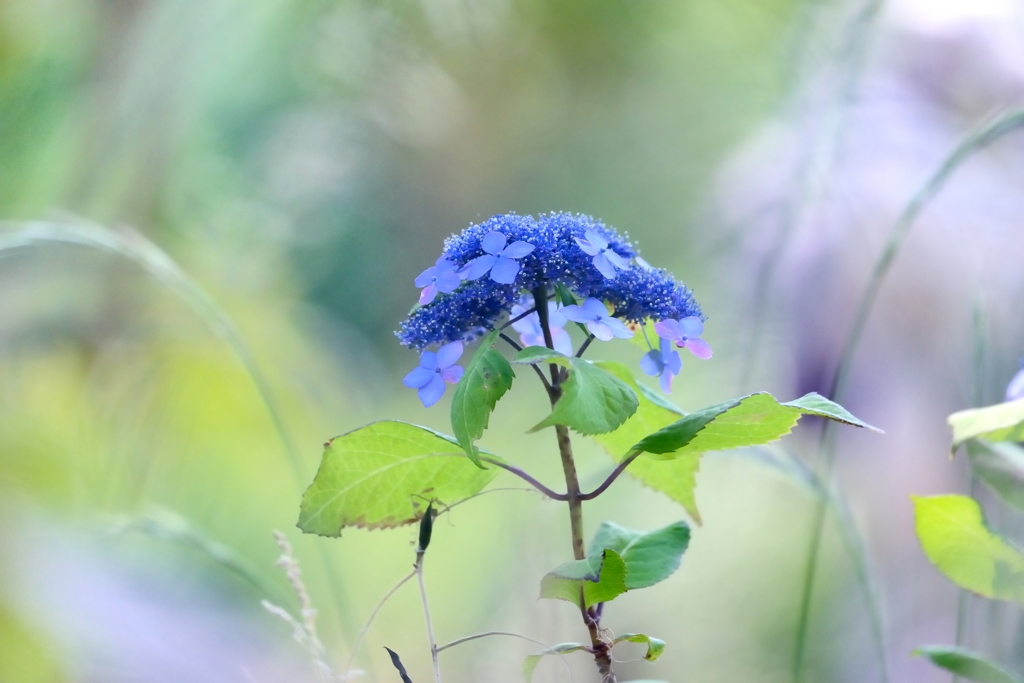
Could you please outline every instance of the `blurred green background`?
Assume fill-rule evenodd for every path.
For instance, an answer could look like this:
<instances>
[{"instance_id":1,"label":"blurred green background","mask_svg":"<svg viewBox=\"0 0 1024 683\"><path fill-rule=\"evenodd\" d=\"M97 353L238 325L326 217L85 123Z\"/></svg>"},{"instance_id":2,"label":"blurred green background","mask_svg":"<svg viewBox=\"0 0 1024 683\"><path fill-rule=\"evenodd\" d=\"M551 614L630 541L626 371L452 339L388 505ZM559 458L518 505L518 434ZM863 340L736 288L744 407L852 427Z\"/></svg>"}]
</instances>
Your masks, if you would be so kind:
<instances>
[{"instance_id":1,"label":"blurred green background","mask_svg":"<svg viewBox=\"0 0 1024 683\"><path fill-rule=\"evenodd\" d=\"M40 242L0 251L0 682L318 681L309 658L260 599L296 609L270 531L284 530L302 563L331 665L343 671L356 635L378 599L410 568L415 530L346 533L340 540L303 537L294 527L300 494L311 479L326 438L389 416L448 430L446 402L426 412L399 380L417 361L391 334L417 297L411 279L434 261L445 236L499 212L585 211L631 234L647 259L684 279L706 309L713 362L688 361L674 399L687 410L757 388L788 398L827 387L856 299L895 215L959 137L984 115L1024 100L1022 10L1012 2L938 3L823 0L396 0L385 2L338 0L0 0L0 238L53 224L127 235L124 250ZM952 642L958 598L915 546L907 494L967 489L962 463L948 463L943 415L973 401L997 402L1024 346L1021 205L1024 152L1018 139L973 162L915 230L878 306L851 388L850 409L889 432L886 437L842 434L839 472L883 591L891 680L946 680L908 653L924 641ZM788 681L814 495L808 488L747 452L706 458L698 492L704 520L676 577L609 606L605 621L619 632L645 631L670 643L660 662L624 661L619 677L690 681ZM584 637L571 607L536 600L537 579L569 555L565 510L533 495L507 490L463 505L438 523L427 576L440 641L483 630L513 630L552 644ZM841 538L830 524L814 606L808 680L880 681L863 598ZM398 649L417 682L431 676L418 598L411 583L382 612L355 662L369 681L397 681L381 646ZM499 406L484 443L554 483L559 477L552 435L522 433L546 412L540 392L519 388ZM529 644L492 638L441 655L448 681L516 681ZM586 511L589 529L606 519L652 529L684 515L677 505L624 480ZM1015 615L971 606L969 641L1012 664L1024 661L1024 640ZM210 297L211 310L181 281L162 279L131 254L132 230L159 247ZM584 480L600 480L610 463L594 446L579 442ZM786 445L813 461L815 424ZM567 680L560 662L544 661L535 680ZM569 660L578 680L593 679L592 662ZM1008 513L994 523L1012 536L1024 526ZM634 364L635 348L623 344L606 353Z\"/></svg>"}]
</instances>

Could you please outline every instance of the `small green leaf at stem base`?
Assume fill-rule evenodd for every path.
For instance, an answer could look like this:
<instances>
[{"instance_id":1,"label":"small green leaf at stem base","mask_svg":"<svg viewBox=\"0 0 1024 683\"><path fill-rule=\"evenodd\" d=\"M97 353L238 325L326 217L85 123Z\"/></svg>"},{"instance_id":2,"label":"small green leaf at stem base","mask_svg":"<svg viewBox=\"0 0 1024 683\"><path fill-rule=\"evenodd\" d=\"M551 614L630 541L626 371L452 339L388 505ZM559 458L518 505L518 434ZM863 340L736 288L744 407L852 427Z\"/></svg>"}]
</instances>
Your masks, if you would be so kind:
<instances>
[{"instance_id":1,"label":"small green leaf at stem base","mask_svg":"<svg viewBox=\"0 0 1024 683\"><path fill-rule=\"evenodd\" d=\"M932 663L957 675L979 683L1024 683L1022 679L996 663L989 660L980 654L961 648L949 646L925 646L914 651L913 655L927 657Z\"/></svg>"},{"instance_id":2,"label":"small green leaf at stem base","mask_svg":"<svg viewBox=\"0 0 1024 683\"><path fill-rule=\"evenodd\" d=\"M545 656L552 655L562 655L586 649L586 647L578 643L563 643L546 649L538 653L526 657L522 666L522 670L524 678L527 683L531 683L534 672L541 659Z\"/></svg>"},{"instance_id":3,"label":"small green leaf at stem base","mask_svg":"<svg viewBox=\"0 0 1024 683\"><path fill-rule=\"evenodd\" d=\"M607 520L599 527L588 548L588 556L592 557L603 551L612 550L620 555L626 567L626 588L630 590L648 587L667 579L679 566L690 540L690 528L685 522L680 521L655 530L646 532L627 529Z\"/></svg>"},{"instance_id":4,"label":"small green leaf at stem base","mask_svg":"<svg viewBox=\"0 0 1024 683\"><path fill-rule=\"evenodd\" d=\"M917 535L928 558L947 578L960 587L989 598L1011 601L1024 604L1024 555L986 527L980 507L975 500L958 494L922 497L911 496L914 503Z\"/></svg>"},{"instance_id":5,"label":"small green leaf at stem base","mask_svg":"<svg viewBox=\"0 0 1024 683\"><path fill-rule=\"evenodd\" d=\"M472 462L480 468L484 468L474 443L482 436L489 423L489 418L498 401L511 387L514 375L511 365L493 346L500 332L496 329L484 338L457 385L451 406L451 422L454 435Z\"/></svg>"},{"instance_id":6,"label":"small green leaf at stem base","mask_svg":"<svg viewBox=\"0 0 1024 683\"><path fill-rule=\"evenodd\" d=\"M482 470L474 466L455 439L423 427L399 421L380 421L335 438L328 442L317 474L302 498L298 527L304 532L334 537L339 536L343 527L388 528L416 522L422 517L421 505L431 499L450 504L478 493L497 475L497 468Z\"/></svg>"},{"instance_id":7,"label":"small green leaf at stem base","mask_svg":"<svg viewBox=\"0 0 1024 683\"><path fill-rule=\"evenodd\" d=\"M639 402L636 392L627 384L595 364L579 358L566 356L550 349L535 346L526 348L516 356L514 363L531 363L547 362L557 364L570 369L568 377L561 386L562 395L555 404L550 415L529 431L533 432L554 425L565 425L584 435L602 434L613 431L622 425L637 409Z\"/></svg>"},{"instance_id":8,"label":"small green leaf at stem base","mask_svg":"<svg viewBox=\"0 0 1024 683\"><path fill-rule=\"evenodd\" d=\"M647 651L643 658L648 661L654 661L658 659L664 651L666 645L665 641L651 637L645 634L633 633L627 633L615 638L612 644L617 644L623 642L643 643L647 645Z\"/></svg>"},{"instance_id":9,"label":"small green leaf at stem base","mask_svg":"<svg viewBox=\"0 0 1024 683\"><path fill-rule=\"evenodd\" d=\"M627 591L648 587L666 579L677 569L690 541L690 529L685 522L680 521L662 528L647 532L630 530L610 522L601 525L589 545L587 558L563 564L547 574L541 581L541 598L563 599L578 605L582 588L585 607L612 600Z\"/></svg>"},{"instance_id":10,"label":"small green leaf at stem base","mask_svg":"<svg viewBox=\"0 0 1024 683\"><path fill-rule=\"evenodd\" d=\"M1024 398L1013 401L980 408L961 411L951 414L947 420L953 432L951 449L954 453L960 445L971 438L982 438L991 442L1014 441L1024 441Z\"/></svg>"},{"instance_id":11,"label":"small green leaf at stem base","mask_svg":"<svg viewBox=\"0 0 1024 683\"><path fill-rule=\"evenodd\" d=\"M613 550L606 550L583 560L568 562L549 572L541 581L541 598L565 600L579 606L581 589L583 591L584 605L589 607L602 602L609 602L627 590L627 568L621 556Z\"/></svg>"}]
</instances>

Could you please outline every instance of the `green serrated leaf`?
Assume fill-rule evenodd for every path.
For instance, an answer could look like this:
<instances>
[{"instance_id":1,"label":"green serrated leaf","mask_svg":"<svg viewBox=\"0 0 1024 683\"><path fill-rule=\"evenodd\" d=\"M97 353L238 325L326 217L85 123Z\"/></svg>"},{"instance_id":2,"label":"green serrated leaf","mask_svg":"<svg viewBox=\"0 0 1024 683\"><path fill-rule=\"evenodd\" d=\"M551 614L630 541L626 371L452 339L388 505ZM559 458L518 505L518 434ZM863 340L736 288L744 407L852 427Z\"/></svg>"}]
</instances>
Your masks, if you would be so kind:
<instances>
[{"instance_id":1,"label":"green serrated leaf","mask_svg":"<svg viewBox=\"0 0 1024 683\"><path fill-rule=\"evenodd\" d=\"M992 489L1004 502L1024 511L1024 448L1012 442L992 443L979 439L971 439L966 442L966 449L972 469L979 479Z\"/></svg>"},{"instance_id":2,"label":"green serrated leaf","mask_svg":"<svg viewBox=\"0 0 1024 683\"><path fill-rule=\"evenodd\" d=\"M956 495L912 497L914 503L917 535L929 560L948 578L960 587L990 598L1024 603L1024 555L1001 538L987 530L979 504L971 498Z\"/></svg>"},{"instance_id":3,"label":"green serrated leaf","mask_svg":"<svg viewBox=\"0 0 1024 683\"><path fill-rule=\"evenodd\" d=\"M953 431L952 448L954 452L962 443L972 438L983 438L991 442L1012 441L1024 441L1024 398L983 408L960 411L949 416L948 421Z\"/></svg>"},{"instance_id":4,"label":"green serrated leaf","mask_svg":"<svg viewBox=\"0 0 1024 683\"><path fill-rule=\"evenodd\" d=\"M531 683L533 674L540 661L544 656L553 655L562 655L577 651L584 649L585 646L578 643L563 643L546 649L538 653L526 657L523 663L522 669L524 677L527 683Z\"/></svg>"},{"instance_id":5,"label":"green serrated leaf","mask_svg":"<svg viewBox=\"0 0 1024 683\"><path fill-rule=\"evenodd\" d=\"M598 529L588 549L588 556L592 557L604 551L613 550L621 556L626 568L625 587L630 590L648 587L668 578L679 567L681 559L687 548L690 538L690 527L684 522L680 521L659 529L646 532L631 530L606 521Z\"/></svg>"},{"instance_id":6,"label":"green serrated leaf","mask_svg":"<svg viewBox=\"0 0 1024 683\"><path fill-rule=\"evenodd\" d=\"M648 661L654 661L659 658L664 651L666 644L663 640L651 637L645 634L635 633L627 633L615 638L613 643L617 644L621 642L626 642L643 643L647 645L647 651L645 654L644 659Z\"/></svg>"},{"instance_id":7,"label":"green serrated leaf","mask_svg":"<svg viewBox=\"0 0 1024 683\"><path fill-rule=\"evenodd\" d=\"M627 591L628 570L622 557L614 550L598 551L586 559L564 563L547 574L541 581L541 598L566 600L578 606L582 588L585 606L589 607L602 602L608 602Z\"/></svg>"},{"instance_id":8,"label":"green serrated leaf","mask_svg":"<svg viewBox=\"0 0 1024 683\"><path fill-rule=\"evenodd\" d=\"M298 527L305 532L334 537L339 536L343 527L387 528L417 522L428 499L449 504L478 493L498 472L494 468L482 470L474 466L455 439L423 427L399 421L376 422L328 441L317 475L302 497Z\"/></svg>"},{"instance_id":9,"label":"green serrated leaf","mask_svg":"<svg viewBox=\"0 0 1024 683\"><path fill-rule=\"evenodd\" d=\"M468 365L462 378L456 386L451 408L451 422L454 435L472 462L480 468L485 468L478 458L478 451L474 444L483 434L489 422L489 417L497 402L511 387L514 375L511 365L493 346L500 332L496 329L485 337Z\"/></svg>"},{"instance_id":10,"label":"green serrated leaf","mask_svg":"<svg viewBox=\"0 0 1024 683\"><path fill-rule=\"evenodd\" d=\"M925 656L936 665L953 673L979 683L1024 683L1022 679L996 663L989 660L982 655L965 649L949 646L925 646L914 651L914 656Z\"/></svg>"},{"instance_id":11,"label":"green serrated leaf","mask_svg":"<svg viewBox=\"0 0 1024 683\"><path fill-rule=\"evenodd\" d=\"M544 347L528 347L518 354L513 362L520 363L550 362L570 368L569 376L562 385L562 395L548 417L529 431L533 432L552 425L565 425L584 435L603 434L617 429L636 411L639 401L636 393L628 384L591 362L575 357L569 357Z\"/></svg>"},{"instance_id":12,"label":"green serrated leaf","mask_svg":"<svg viewBox=\"0 0 1024 683\"><path fill-rule=\"evenodd\" d=\"M634 446L633 450L672 457L685 453L715 451L770 443L789 433L801 416L808 414L829 418L853 425L878 430L854 417L839 405L813 393L787 403L779 403L772 395L763 392L721 403L687 415L674 423L644 438Z\"/></svg>"},{"instance_id":13,"label":"green serrated leaf","mask_svg":"<svg viewBox=\"0 0 1024 683\"><path fill-rule=\"evenodd\" d=\"M685 413L653 391L636 381L629 368L620 363L603 361L595 364L619 378L637 391L639 402L637 411L621 426L612 432L593 437L617 462L630 453L634 445L645 437L679 420ZM645 457L634 461L625 472L649 487L666 495L683 506L692 519L699 524L701 519L695 496L696 476L702 453L688 453L671 460L660 461Z\"/></svg>"}]
</instances>

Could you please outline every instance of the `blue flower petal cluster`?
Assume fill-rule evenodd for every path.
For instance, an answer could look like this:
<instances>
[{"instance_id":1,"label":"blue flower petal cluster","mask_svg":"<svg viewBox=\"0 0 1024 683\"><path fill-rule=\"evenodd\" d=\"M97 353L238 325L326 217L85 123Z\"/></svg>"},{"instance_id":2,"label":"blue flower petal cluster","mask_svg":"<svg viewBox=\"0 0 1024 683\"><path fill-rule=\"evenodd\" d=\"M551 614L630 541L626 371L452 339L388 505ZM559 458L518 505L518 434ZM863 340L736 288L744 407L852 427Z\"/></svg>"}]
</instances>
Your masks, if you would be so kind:
<instances>
[{"instance_id":1,"label":"blue flower petal cluster","mask_svg":"<svg viewBox=\"0 0 1024 683\"><path fill-rule=\"evenodd\" d=\"M591 217L579 214L553 213L536 217L515 214L497 215L446 240L441 259L464 269L469 263L488 263L497 253L495 232L506 237L501 246L523 243L512 257L519 267L511 282L501 282L507 277L467 279L452 292L442 292L427 304L414 309L396 333L402 344L418 350L432 345L470 339L491 328L519 302L521 293L560 283L582 300L594 298L612 305L614 319L627 322L704 317L690 290L664 270L653 268L637 256L635 246L625 237Z\"/></svg>"}]
</instances>

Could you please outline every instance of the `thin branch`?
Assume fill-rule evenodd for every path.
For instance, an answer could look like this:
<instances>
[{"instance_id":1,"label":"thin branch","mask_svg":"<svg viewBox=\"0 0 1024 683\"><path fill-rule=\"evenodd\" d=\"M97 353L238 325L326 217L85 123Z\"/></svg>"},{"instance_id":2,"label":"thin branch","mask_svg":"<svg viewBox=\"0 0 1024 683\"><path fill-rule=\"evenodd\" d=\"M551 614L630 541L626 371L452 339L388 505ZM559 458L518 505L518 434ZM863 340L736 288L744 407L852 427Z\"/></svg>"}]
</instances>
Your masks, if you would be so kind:
<instances>
[{"instance_id":1,"label":"thin branch","mask_svg":"<svg viewBox=\"0 0 1024 683\"><path fill-rule=\"evenodd\" d=\"M643 451L634 451L613 470L603 483L591 492L586 494L579 494L578 499L582 501L590 500L595 498L602 494L626 469Z\"/></svg>"},{"instance_id":2,"label":"thin branch","mask_svg":"<svg viewBox=\"0 0 1024 683\"><path fill-rule=\"evenodd\" d=\"M433 630L432 622L426 592L423 575L423 561L425 554L423 551L417 551L417 557L415 565L414 572L418 580L425 619L429 644L431 652L435 683L442 683L441 673L437 653L438 652Z\"/></svg>"},{"instance_id":3,"label":"thin branch","mask_svg":"<svg viewBox=\"0 0 1024 683\"><path fill-rule=\"evenodd\" d=\"M530 484L540 492L549 498L558 501L564 502L568 500L568 495L558 493L547 487L521 469L517 467L493 458L481 454L479 457L480 460L494 465L507 471L519 477Z\"/></svg>"},{"instance_id":4,"label":"thin branch","mask_svg":"<svg viewBox=\"0 0 1024 683\"><path fill-rule=\"evenodd\" d=\"M352 652L344 675L343 680L349 680L352 672L352 667L358 651L364 638L377 615L387 601L407 582L417 573L415 569L403 578L383 596L374 609L359 634L353 646Z\"/></svg>"},{"instance_id":5,"label":"thin branch","mask_svg":"<svg viewBox=\"0 0 1024 683\"><path fill-rule=\"evenodd\" d=\"M509 320L501 326L500 330L503 330L511 326L515 323L523 319L536 312L538 308L534 307L521 314Z\"/></svg>"},{"instance_id":6,"label":"thin branch","mask_svg":"<svg viewBox=\"0 0 1024 683\"><path fill-rule=\"evenodd\" d=\"M519 634L511 632L497 631L489 631L460 638L444 645L436 648L436 652L440 652L451 647L477 639L493 636L506 636L518 638L532 643L540 645L545 648L549 647L547 643Z\"/></svg>"},{"instance_id":7,"label":"thin branch","mask_svg":"<svg viewBox=\"0 0 1024 683\"><path fill-rule=\"evenodd\" d=\"M596 337L591 334L582 344L576 354L575 354L577 358L582 357L583 354Z\"/></svg>"},{"instance_id":8,"label":"thin branch","mask_svg":"<svg viewBox=\"0 0 1024 683\"><path fill-rule=\"evenodd\" d=\"M495 488L489 489L470 496L445 507L441 512L449 512L456 507L462 504L484 495L499 492L518 491L532 493L538 492L535 488L519 487L497 487Z\"/></svg>"}]
</instances>

